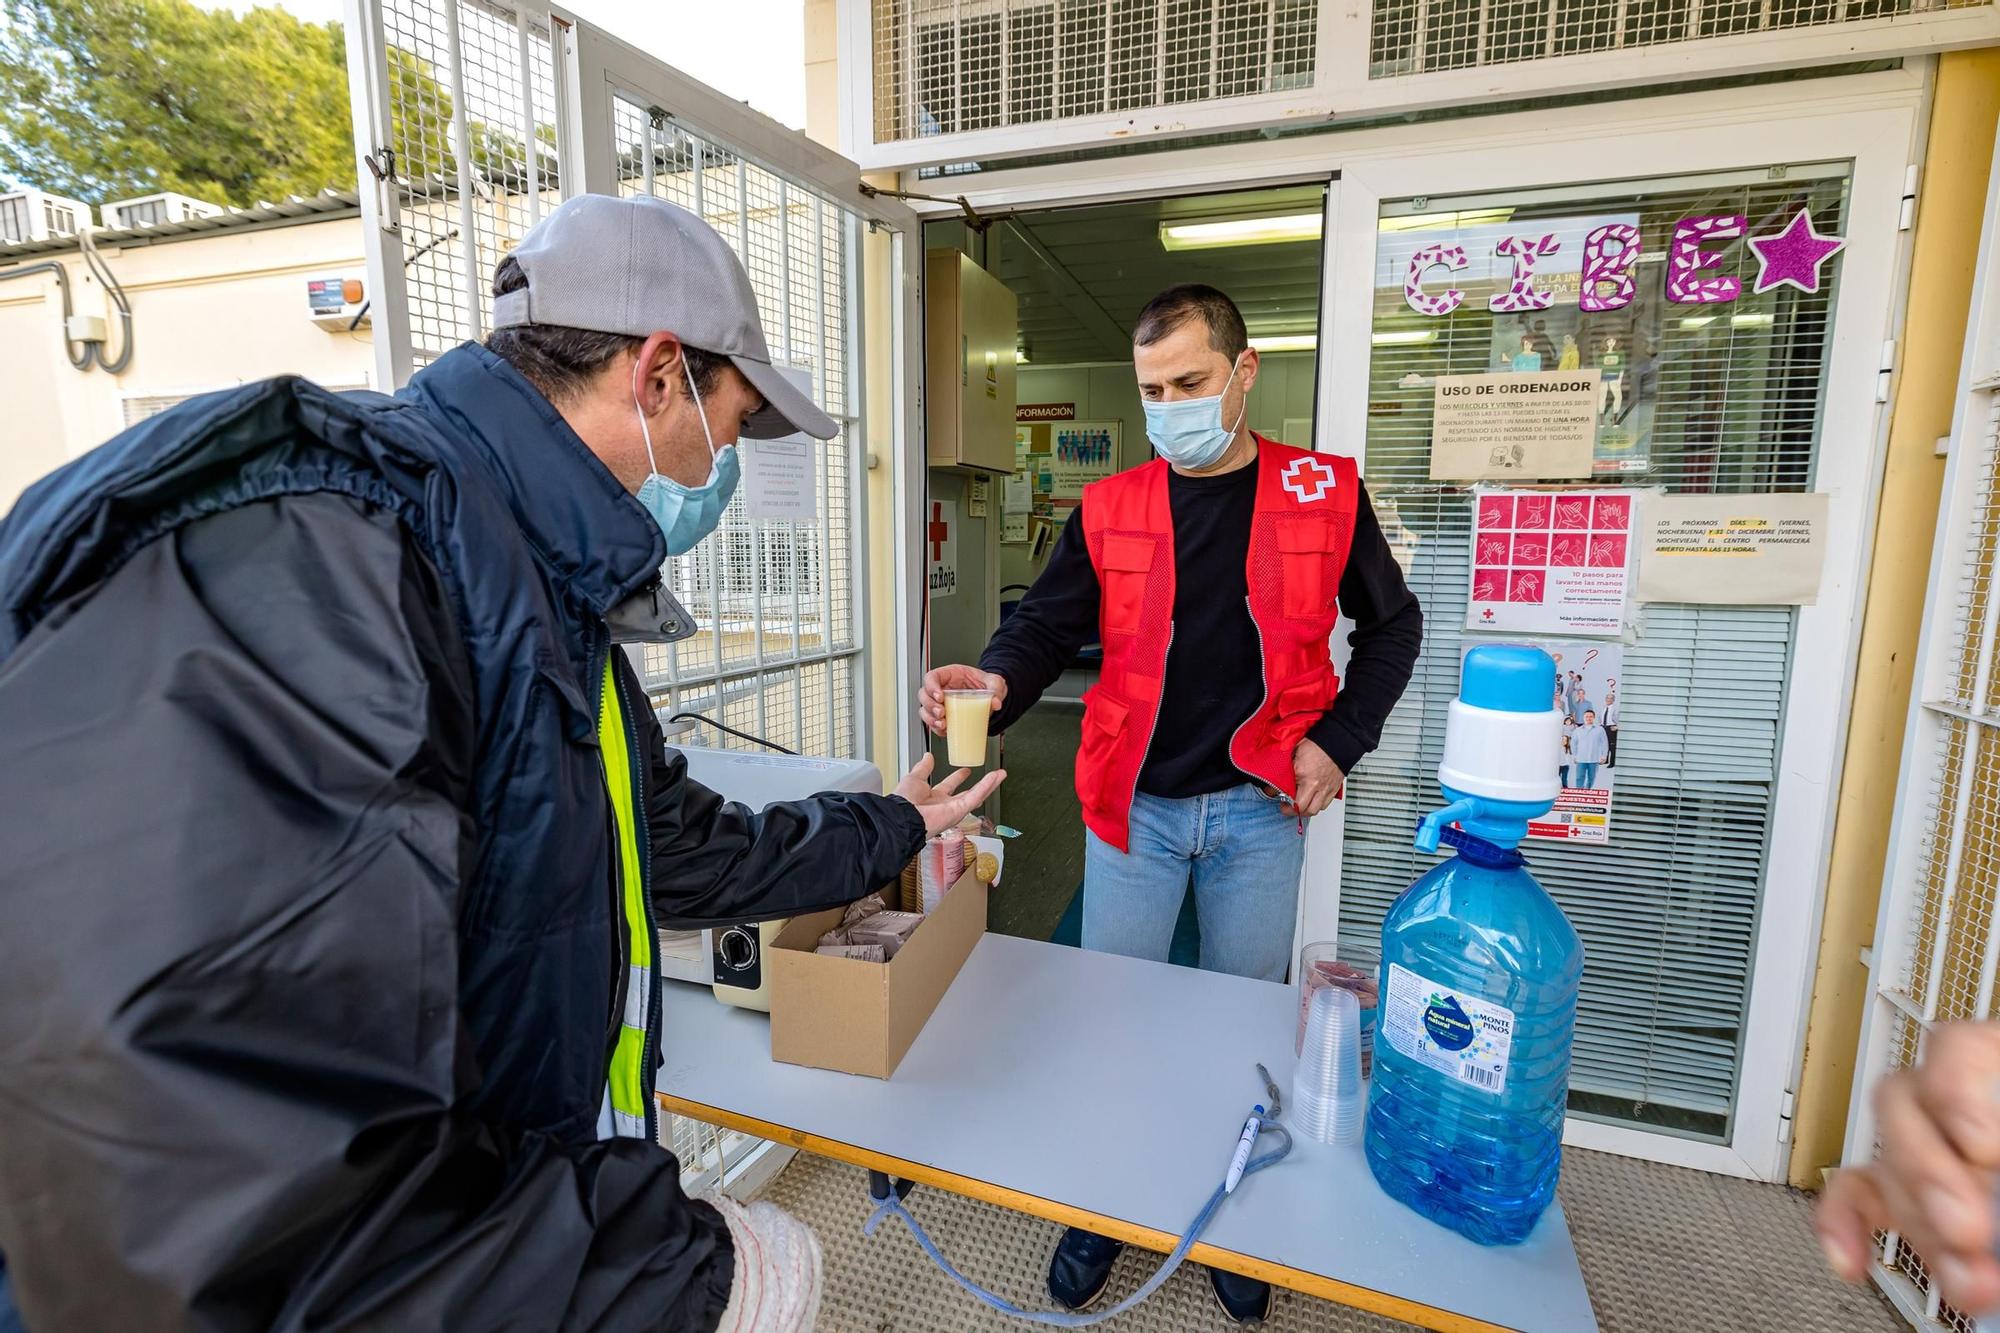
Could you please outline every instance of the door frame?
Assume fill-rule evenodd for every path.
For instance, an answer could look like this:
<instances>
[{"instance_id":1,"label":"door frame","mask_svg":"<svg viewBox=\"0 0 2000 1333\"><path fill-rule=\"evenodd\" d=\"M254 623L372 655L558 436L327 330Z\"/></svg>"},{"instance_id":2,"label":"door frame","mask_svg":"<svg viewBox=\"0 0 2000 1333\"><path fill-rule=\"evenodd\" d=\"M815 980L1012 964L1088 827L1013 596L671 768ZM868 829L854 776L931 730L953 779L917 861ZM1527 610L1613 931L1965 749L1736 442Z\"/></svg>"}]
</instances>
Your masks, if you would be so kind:
<instances>
[{"instance_id":1,"label":"door frame","mask_svg":"<svg viewBox=\"0 0 2000 1333\"><path fill-rule=\"evenodd\" d=\"M1365 456L1370 321L1339 318L1339 311L1372 311L1376 223L1382 200L1510 189L1540 189L1759 168L1775 163L1852 160L1851 202L1814 487L1833 495L1826 564L1817 606L1800 608L1793 662L1839 662L1838 672L1793 671L1785 707L1771 843L1788 851L1767 866L1751 970L1751 994L1730 1140L1722 1144L1572 1117L1564 1129L1568 1144L1754 1179L1782 1180L1791 1146L1790 1107L1801 1059L1856 663L1854 659L1886 439L1887 405L1876 400L1906 261L1899 223L1907 169L1918 134L1926 70L1906 68L1858 76L1598 103L1581 133L1566 107L1159 154L954 177L951 184L982 214L1325 180L1331 171L1317 406L1318 448L1360 459ZM1336 821L1320 821L1308 843L1307 878L1339 875L1340 837ZM1339 905L1301 906L1298 930L1302 938L1322 938Z\"/></svg>"},{"instance_id":2,"label":"door frame","mask_svg":"<svg viewBox=\"0 0 2000 1333\"><path fill-rule=\"evenodd\" d=\"M1976 437L2000 374L2000 141L1995 143L1984 211L1929 573L1876 927L1862 959L1870 978L1856 1056L1842 1162L1858 1165L1874 1158L1877 1140L1873 1087L1896 1066L1899 1019L1917 1023L1924 1042L1939 1021L1940 952L1953 938L1949 925L1960 909L1961 886L1949 878L1940 899L1928 985L1923 995L1909 994L1905 983L1920 944L1919 915L1926 905L1926 845L1933 833L1928 778L1943 766L1938 756L1941 731L1952 718L1966 722L1968 755L1994 726L1989 714L1951 704L1957 662L1951 601L1961 584L1968 535L1977 529L1981 490L1991 466ZM1958 805L1951 808L1961 845L1974 783L1961 777ZM2000 618L1989 613L1981 646L1990 678ZM1989 936L1987 956L1998 946ZM1978 1000L1991 1005L1991 990Z\"/></svg>"}]
</instances>

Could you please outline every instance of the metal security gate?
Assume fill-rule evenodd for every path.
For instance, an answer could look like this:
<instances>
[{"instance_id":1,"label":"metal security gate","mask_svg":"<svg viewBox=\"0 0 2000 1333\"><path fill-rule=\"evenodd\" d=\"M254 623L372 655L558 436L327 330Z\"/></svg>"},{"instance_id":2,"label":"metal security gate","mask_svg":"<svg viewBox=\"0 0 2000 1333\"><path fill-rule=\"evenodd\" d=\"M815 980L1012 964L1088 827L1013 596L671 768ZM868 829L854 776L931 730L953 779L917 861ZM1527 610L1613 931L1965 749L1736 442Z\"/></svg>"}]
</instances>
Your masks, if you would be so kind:
<instances>
[{"instance_id":1,"label":"metal security gate","mask_svg":"<svg viewBox=\"0 0 2000 1333\"><path fill-rule=\"evenodd\" d=\"M1857 1065L1845 1160L1864 1163L1877 1153L1871 1092L1882 1076L1915 1063L1931 1030L1940 1023L1994 1018L2000 952L2000 725L2000 604L1994 580L2000 573L2000 169L1990 188L1931 572L1909 725L1875 943L1867 962L1872 983ZM1874 1277L1911 1320L1923 1327L1968 1332L1972 1321L1942 1305L1918 1256L1895 1234L1884 1235Z\"/></svg>"},{"instance_id":2,"label":"metal security gate","mask_svg":"<svg viewBox=\"0 0 2000 1333\"><path fill-rule=\"evenodd\" d=\"M812 442L817 483L813 517L753 521L740 494L714 536L665 571L701 626L695 639L633 654L656 707L680 741L735 747L753 743L696 722L674 731L672 717L684 712L801 753L852 757L869 749L867 614L868 559L887 564L895 594L893 644L898 696L914 699L917 632L915 510L923 469L917 393L919 245L914 215L899 204L862 195L858 167L553 6L468 0L347 0L346 31L379 384L392 388L459 343L483 338L491 323L493 269L545 213L575 193L656 194L698 212L728 240L750 273L774 357L807 377L814 399L842 428L833 442ZM680 1156L689 1187L752 1179L775 1164L753 1139L665 1116L662 1137ZM864 306L883 311L896 349L882 398L867 403L859 360ZM886 533L871 540L863 460L871 443L894 478ZM894 753L877 760L888 771L915 750L913 718Z\"/></svg>"},{"instance_id":3,"label":"metal security gate","mask_svg":"<svg viewBox=\"0 0 2000 1333\"><path fill-rule=\"evenodd\" d=\"M482 339L490 325L492 271L544 213L575 192L652 193L697 211L729 241L749 270L776 357L807 377L816 400L842 427L835 441L811 443L818 491L812 517L753 521L739 495L713 539L671 564L670 580L703 629L693 641L635 652L635 663L663 716L697 715L718 727L687 720L676 734L695 744L746 745L736 732L803 753L855 756L869 733L863 655L868 527L860 459L866 434L859 370L863 227L905 226L907 211L860 195L858 169L554 7L469 0L350 0L347 29L380 383L393 386L461 341Z\"/></svg>"},{"instance_id":4,"label":"metal security gate","mask_svg":"<svg viewBox=\"0 0 2000 1333\"><path fill-rule=\"evenodd\" d=\"M854 393L856 341L849 312L859 308L856 219L818 193L800 188L741 155L690 132L633 90L612 92L610 136L617 153L620 194L654 194L698 213L730 241L750 275L775 358L809 379L814 398L842 428L831 442L803 441L813 454L822 494L815 521L752 522L740 493L713 537L673 563L673 586L691 592L690 608L705 626L702 636L677 645L647 648L639 665L649 688L667 697L676 711L687 709L801 753L849 756L857 751L859 623L855 553L865 548L867 528L854 455L859 417Z\"/></svg>"},{"instance_id":5,"label":"metal security gate","mask_svg":"<svg viewBox=\"0 0 2000 1333\"><path fill-rule=\"evenodd\" d=\"M492 315L491 277L499 261L543 213L582 186L575 170L566 171L558 106L563 68L555 53L553 20L547 10L440 0L349 0L346 29L356 144L363 145L360 173L367 232L378 384L399 387L409 375L463 340L483 338Z\"/></svg>"}]
</instances>

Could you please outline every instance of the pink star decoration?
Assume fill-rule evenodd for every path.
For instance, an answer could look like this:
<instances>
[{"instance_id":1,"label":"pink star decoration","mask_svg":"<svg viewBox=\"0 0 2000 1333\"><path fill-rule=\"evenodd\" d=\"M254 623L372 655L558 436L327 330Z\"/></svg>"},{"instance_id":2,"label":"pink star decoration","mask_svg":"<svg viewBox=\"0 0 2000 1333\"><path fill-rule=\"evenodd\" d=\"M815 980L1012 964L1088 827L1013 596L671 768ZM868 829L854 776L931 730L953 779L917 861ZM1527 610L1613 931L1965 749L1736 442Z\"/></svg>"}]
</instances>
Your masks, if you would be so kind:
<instances>
[{"instance_id":1,"label":"pink star decoration","mask_svg":"<svg viewBox=\"0 0 2000 1333\"><path fill-rule=\"evenodd\" d=\"M1759 259L1759 270L1752 292L1763 293L1786 283L1809 295L1820 291L1822 265L1845 247L1845 238L1820 235L1815 229L1809 213L1802 208L1783 231L1773 236L1750 239L1748 243Z\"/></svg>"}]
</instances>

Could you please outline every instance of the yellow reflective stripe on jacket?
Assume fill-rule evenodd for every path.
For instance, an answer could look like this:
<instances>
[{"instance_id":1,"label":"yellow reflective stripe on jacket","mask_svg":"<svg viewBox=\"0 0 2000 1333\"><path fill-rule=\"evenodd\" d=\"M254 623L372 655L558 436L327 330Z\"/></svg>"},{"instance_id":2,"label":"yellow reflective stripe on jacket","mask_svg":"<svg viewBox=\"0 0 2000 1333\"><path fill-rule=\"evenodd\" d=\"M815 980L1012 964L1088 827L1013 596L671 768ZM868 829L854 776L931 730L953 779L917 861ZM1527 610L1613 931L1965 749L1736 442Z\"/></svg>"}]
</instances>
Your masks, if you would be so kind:
<instances>
[{"instance_id":1,"label":"yellow reflective stripe on jacket","mask_svg":"<svg viewBox=\"0 0 2000 1333\"><path fill-rule=\"evenodd\" d=\"M629 963L622 1020L607 1079L607 1098L618 1135L644 1137L646 1118L646 1060L647 994L653 948L643 884L639 840L641 826L634 800L632 757L612 659L608 656L604 668L598 726L601 757L616 830L618 872Z\"/></svg>"}]
</instances>

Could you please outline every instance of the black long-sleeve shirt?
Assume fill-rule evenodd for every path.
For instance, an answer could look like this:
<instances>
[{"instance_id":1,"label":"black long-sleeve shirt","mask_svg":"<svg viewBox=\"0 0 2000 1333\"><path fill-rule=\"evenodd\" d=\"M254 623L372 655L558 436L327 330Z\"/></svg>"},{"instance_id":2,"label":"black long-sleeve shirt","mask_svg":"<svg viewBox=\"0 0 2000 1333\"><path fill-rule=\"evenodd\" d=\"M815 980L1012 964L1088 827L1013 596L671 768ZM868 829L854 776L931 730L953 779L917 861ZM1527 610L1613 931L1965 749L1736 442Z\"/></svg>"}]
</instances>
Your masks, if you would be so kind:
<instances>
[{"instance_id":1,"label":"black long-sleeve shirt","mask_svg":"<svg viewBox=\"0 0 2000 1333\"><path fill-rule=\"evenodd\" d=\"M1156 728L1138 784L1140 791L1170 799L1208 794L1246 781L1228 755L1229 738L1260 704L1264 691L1260 643L1248 607L1247 554L1259 469L1253 465L1214 478L1170 474L1169 493L1176 563L1175 625L1162 688L1160 716L1178 724ZM1308 736L1347 774L1378 744L1386 718L1408 684L1421 645L1422 617L1363 489L1358 496L1355 531L1339 590L1340 608L1354 623L1351 660L1335 704L1311 729ZM1007 699L991 726L998 733L1024 714L1098 632L1101 589L1079 521L1074 514L1057 540L1048 565L988 645L979 665L1007 679Z\"/></svg>"}]
</instances>

